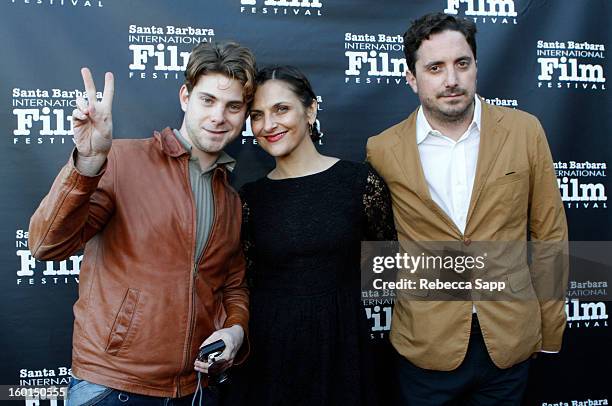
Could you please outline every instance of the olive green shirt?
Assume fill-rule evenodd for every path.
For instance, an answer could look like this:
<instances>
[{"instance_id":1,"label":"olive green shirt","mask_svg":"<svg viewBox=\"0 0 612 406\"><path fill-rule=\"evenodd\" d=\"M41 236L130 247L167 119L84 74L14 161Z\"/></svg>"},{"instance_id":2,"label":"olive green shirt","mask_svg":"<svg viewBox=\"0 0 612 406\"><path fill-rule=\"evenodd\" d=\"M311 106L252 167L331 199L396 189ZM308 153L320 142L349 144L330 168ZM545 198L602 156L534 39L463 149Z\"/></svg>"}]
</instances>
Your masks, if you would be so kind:
<instances>
[{"instance_id":1,"label":"olive green shirt","mask_svg":"<svg viewBox=\"0 0 612 406\"><path fill-rule=\"evenodd\" d=\"M214 219L214 197L212 187L212 176L215 168L221 165L225 165L228 170L232 171L236 162L233 158L223 151L212 166L202 169L199 160L192 153L192 147L187 140L183 138L179 131L175 129L174 132L177 139L188 152L190 156L189 161L189 173L192 192L194 198L196 210L196 242L195 257L196 263L199 261L207 242L211 231Z\"/></svg>"}]
</instances>

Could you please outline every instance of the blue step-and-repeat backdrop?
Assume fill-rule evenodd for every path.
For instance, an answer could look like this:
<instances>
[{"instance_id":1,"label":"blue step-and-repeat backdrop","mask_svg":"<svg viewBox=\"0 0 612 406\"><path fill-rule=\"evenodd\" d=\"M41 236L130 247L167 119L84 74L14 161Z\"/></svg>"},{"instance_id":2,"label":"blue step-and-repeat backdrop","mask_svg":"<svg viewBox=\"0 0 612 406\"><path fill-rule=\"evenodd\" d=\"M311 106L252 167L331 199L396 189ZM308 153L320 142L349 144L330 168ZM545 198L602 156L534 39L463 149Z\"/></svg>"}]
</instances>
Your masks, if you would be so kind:
<instances>
[{"instance_id":1,"label":"blue step-and-repeat backdrop","mask_svg":"<svg viewBox=\"0 0 612 406\"><path fill-rule=\"evenodd\" d=\"M201 41L233 39L252 48L260 64L294 64L309 76L319 100L320 150L326 154L359 161L364 159L366 139L405 118L419 103L404 79L405 63L401 36L414 18L435 10L475 20L478 28L478 92L490 103L525 110L539 117L548 135L568 219L571 241L612 241L612 216L606 202L610 183L607 167L612 161L612 102L608 88L611 4L608 0L310 0L3 0L0 6L0 286L1 292L0 385L66 385L69 377L73 304L76 298L81 257L77 254L62 262L37 261L31 255L26 244L29 219L73 147L71 117L76 95L84 91L79 69L89 65L101 90L105 71L115 72L114 129L115 138L143 138L166 126L179 128L182 115L177 96L190 50ZM567 300L568 321L562 353L541 356L533 363L525 405L607 405L612 394L612 332L608 322L609 302L581 298L579 288ZM239 161L234 178L235 187L264 175L274 164L259 148L248 127L228 150ZM364 295L364 308L372 323L372 339L383 343L390 326L392 299ZM60 401L21 401L33 405L64 404ZM598 289L609 289L606 282L596 283Z\"/></svg>"}]
</instances>

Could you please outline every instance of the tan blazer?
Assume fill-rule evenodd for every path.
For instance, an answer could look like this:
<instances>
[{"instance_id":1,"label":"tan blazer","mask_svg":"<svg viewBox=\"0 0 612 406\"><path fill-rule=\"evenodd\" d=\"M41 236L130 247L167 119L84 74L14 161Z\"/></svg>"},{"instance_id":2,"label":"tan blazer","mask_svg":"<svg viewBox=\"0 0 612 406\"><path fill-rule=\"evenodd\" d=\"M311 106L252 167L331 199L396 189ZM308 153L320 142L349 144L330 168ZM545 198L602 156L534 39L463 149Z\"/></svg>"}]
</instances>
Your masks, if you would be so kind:
<instances>
[{"instance_id":1,"label":"tan blazer","mask_svg":"<svg viewBox=\"0 0 612 406\"><path fill-rule=\"evenodd\" d=\"M463 241L466 246L473 241L525 241L529 230L532 240L549 241L567 241L567 224L549 148L542 128L536 117L522 111L489 105L482 100L480 143L476 173L464 235L431 198L421 164L416 142L416 110L405 120L368 140L366 158L385 180L391 192L396 226L400 240L417 241ZM421 368L446 371L456 369L464 359L469 343L473 303L476 307L487 349L494 363L501 368L507 368L526 359L538 350L559 351L566 320L563 299L539 301L534 293L533 300L501 301L423 301L396 299L390 337L395 350ZM536 270L525 265L524 271L516 270L507 276L509 292L534 292L541 277ZM557 278L564 287L567 283L567 269L564 261Z\"/></svg>"}]
</instances>

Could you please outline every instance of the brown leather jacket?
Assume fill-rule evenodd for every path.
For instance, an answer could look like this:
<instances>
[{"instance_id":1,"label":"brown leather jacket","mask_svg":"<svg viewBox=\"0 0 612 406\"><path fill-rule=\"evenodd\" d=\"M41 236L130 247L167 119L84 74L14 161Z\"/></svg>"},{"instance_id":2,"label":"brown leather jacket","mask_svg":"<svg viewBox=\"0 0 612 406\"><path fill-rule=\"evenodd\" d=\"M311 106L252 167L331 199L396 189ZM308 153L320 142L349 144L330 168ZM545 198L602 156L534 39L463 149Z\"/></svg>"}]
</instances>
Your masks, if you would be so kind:
<instances>
[{"instance_id":1,"label":"brown leather jacket","mask_svg":"<svg viewBox=\"0 0 612 406\"><path fill-rule=\"evenodd\" d=\"M200 344L216 329L238 324L245 330L245 340L236 360L240 362L247 354L248 294L244 278L244 260L240 244L241 206L239 197L229 185L225 168L217 167L213 173L214 219L209 239L199 263L195 263L194 255L196 240L195 206L188 173L188 154L167 127L152 138L137 140L114 140L105 168L99 176L87 177L77 173L72 157L56 178L51 189L31 219L29 244L34 257L44 260L61 260L85 246L79 285L79 298L74 307L74 325L72 371L79 378L117 389L154 396L177 397L193 393L197 384L193 364Z\"/></svg>"}]
</instances>

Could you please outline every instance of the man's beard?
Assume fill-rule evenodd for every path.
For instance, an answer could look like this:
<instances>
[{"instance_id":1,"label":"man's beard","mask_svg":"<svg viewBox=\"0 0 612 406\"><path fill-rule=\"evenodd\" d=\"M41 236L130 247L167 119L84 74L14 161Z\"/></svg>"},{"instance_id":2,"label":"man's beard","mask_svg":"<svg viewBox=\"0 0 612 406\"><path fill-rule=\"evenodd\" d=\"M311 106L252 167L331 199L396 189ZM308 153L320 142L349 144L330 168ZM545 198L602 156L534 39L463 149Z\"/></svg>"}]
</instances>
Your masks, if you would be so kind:
<instances>
[{"instance_id":1,"label":"man's beard","mask_svg":"<svg viewBox=\"0 0 612 406\"><path fill-rule=\"evenodd\" d=\"M449 123L454 123L464 121L472 112L471 108L474 104L472 96L469 102L464 107L460 105L452 106L444 105L440 105L433 103L423 103L424 107L439 121ZM466 89L460 88L452 88L454 89L447 90L436 95L436 99L453 95L459 95L463 96L470 93Z\"/></svg>"}]
</instances>

